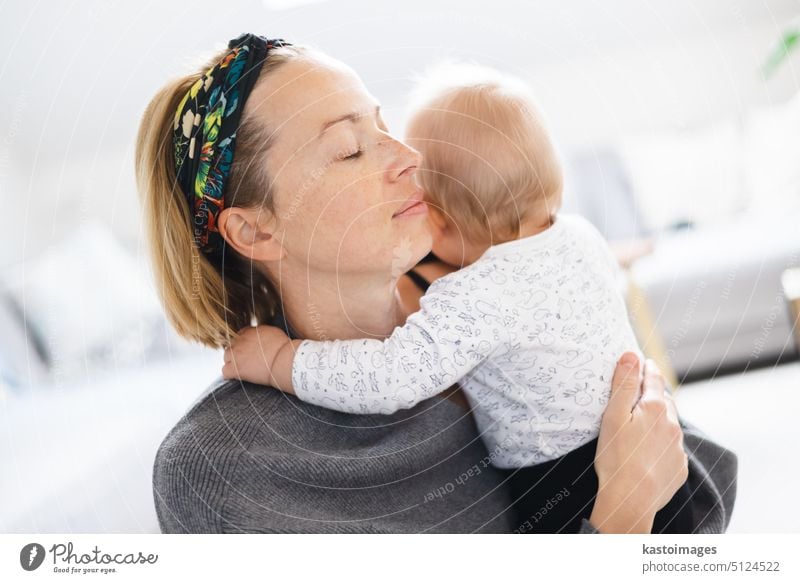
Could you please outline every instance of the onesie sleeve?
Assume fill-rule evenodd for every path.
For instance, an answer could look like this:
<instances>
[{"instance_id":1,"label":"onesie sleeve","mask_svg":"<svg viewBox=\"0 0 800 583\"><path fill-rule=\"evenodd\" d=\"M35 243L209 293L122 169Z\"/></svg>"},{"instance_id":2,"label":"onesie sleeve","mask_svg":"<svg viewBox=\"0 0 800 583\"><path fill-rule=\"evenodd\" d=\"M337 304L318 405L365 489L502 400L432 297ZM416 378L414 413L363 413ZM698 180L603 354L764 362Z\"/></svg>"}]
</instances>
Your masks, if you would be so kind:
<instances>
[{"instance_id":1,"label":"onesie sleeve","mask_svg":"<svg viewBox=\"0 0 800 583\"><path fill-rule=\"evenodd\" d=\"M460 380L486 359L499 344L503 328L499 307L462 277L447 276L434 282L420 302L420 310L414 313L385 340L368 339L321 341L304 341L299 346L293 362L292 378L295 394L303 401L346 413L373 413L388 414L410 407L441 392Z\"/></svg>"}]
</instances>

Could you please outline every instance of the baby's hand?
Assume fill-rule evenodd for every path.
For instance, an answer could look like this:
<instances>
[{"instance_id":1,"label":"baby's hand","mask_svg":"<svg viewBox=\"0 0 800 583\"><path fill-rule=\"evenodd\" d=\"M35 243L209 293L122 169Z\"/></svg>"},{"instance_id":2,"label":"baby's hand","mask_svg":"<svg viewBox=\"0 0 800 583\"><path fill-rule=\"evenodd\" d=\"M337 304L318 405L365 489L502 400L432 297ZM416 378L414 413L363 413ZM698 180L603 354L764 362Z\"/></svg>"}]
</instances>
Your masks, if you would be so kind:
<instances>
[{"instance_id":1,"label":"baby's hand","mask_svg":"<svg viewBox=\"0 0 800 583\"><path fill-rule=\"evenodd\" d=\"M224 379L239 379L259 384L272 386L291 393L291 367L293 350L278 360L278 356L283 349L291 348L291 342L286 333L279 328L271 326L259 326L246 328L240 331L238 336L224 352L224 364L222 372ZM289 387L285 386L287 377L289 381Z\"/></svg>"}]
</instances>

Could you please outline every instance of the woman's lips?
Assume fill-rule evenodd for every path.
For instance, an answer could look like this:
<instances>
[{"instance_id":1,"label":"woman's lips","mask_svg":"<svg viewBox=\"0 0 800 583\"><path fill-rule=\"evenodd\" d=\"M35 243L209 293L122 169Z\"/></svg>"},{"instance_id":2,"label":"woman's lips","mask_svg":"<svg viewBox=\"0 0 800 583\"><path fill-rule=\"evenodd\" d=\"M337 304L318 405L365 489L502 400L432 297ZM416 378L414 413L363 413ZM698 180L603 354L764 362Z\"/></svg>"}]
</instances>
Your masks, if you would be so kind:
<instances>
[{"instance_id":1,"label":"woman's lips","mask_svg":"<svg viewBox=\"0 0 800 583\"><path fill-rule=\"evenodd\" d=\"M392 216L392 218L404 217L423 214L427 213L427 205L423 200L423 196L424 194L422 190L419 190L410 197L406 201Z\"/></svg>"}]
</instances>

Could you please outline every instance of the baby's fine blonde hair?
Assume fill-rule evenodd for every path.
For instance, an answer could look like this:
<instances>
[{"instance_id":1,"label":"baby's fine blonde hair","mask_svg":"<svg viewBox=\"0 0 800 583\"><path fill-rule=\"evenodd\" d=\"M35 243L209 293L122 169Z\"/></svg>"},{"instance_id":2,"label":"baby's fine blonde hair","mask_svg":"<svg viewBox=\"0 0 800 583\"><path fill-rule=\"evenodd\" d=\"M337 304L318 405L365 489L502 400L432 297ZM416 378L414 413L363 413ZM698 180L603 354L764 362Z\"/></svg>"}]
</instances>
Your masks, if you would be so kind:
<instances>
[{"instance_id":1,"label":"baby's fine blonde hair","mask_svg":"<svg viewBox=\"0 0 800 583\"><path fill-rule=\"evenodd\" d=\"M560 202L563 180L561 166L539 109L528 87L520 79L483 66L460 63L444 63L433 68L419 81L412 99L412 111L406 133L408 142L423 153L423 164L419 174L428 201L459 227L464 237L474 242L493 244L515 239L519 236L520 223L529 220L546 220L555 213Z\"/></svg>"}]
</instances>

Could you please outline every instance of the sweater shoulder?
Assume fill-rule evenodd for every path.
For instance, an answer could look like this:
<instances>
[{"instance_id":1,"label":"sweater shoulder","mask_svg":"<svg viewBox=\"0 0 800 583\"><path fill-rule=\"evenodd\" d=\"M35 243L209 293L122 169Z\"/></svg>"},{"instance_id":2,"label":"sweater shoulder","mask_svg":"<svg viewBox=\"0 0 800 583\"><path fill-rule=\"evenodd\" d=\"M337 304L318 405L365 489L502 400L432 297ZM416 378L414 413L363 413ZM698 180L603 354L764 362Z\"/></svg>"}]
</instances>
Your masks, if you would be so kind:
<instances>
[{"instance_id":1,"label":"sweater shoulder","mask_svg":"<svg viewBox=\"0 0 800 583\"><path fill-rule=\"evenodd\" d=\"M270 388L231 381L217 385L182 417L164 440L156 456L153 485L158 517L163 533L284 532L470 532L474 531L509 532L508 498L499 473L480 464L489 455L479 439L472 419L461 407L439 396L392 415L349 415L317 407ZM474 476L447 495L426 503L426 496L460 479L463 472L474 467Z\"/></svg>"},{"instance_id":2,"label":"sweater shoulder","mask_svg":"<svg viewBox=\"0 0 800 583\"><path fill-rule=\"evenodd\" d=\"M225 381L220 379L178 421L162 442L156 454L153 471L153 493L160 526L163 532L188 533L216 533L225 531L223 509L228 487L240 461L258 430L258 423L267 422L280 402L281 395L278 391L238 381Z\"/></svg>"}]
</instances>

